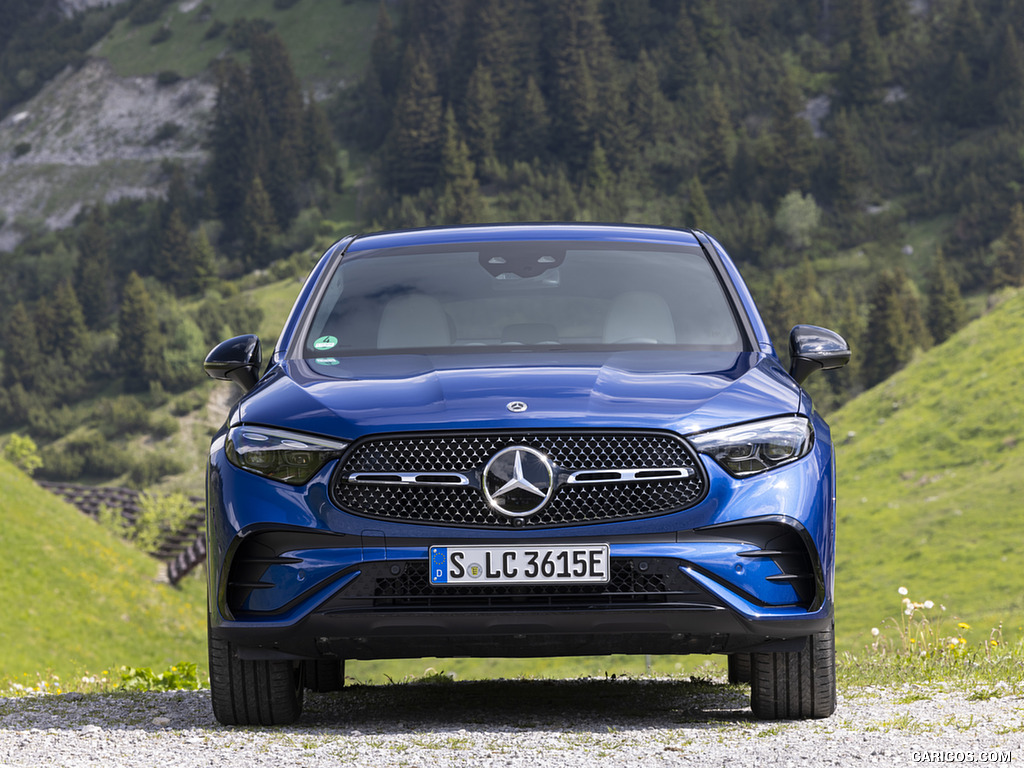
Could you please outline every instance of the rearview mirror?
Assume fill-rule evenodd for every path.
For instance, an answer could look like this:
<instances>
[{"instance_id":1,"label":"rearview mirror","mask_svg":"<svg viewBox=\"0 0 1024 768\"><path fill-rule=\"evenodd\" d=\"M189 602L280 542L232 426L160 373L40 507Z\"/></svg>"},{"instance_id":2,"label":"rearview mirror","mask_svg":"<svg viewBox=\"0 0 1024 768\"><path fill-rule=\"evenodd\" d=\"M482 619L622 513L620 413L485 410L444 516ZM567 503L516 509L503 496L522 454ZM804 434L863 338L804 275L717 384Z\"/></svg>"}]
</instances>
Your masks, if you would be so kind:
<instances>
[{"instance_id":1,"label":"rearview mirror","mask_svg":"<svg viewBox=\"0 0 1024 768\"><path fill-rule=\"evenodd\" d=\"M790 375L800 384L814 371L837 369L847 364L851 357L851 351L847 343L839 334L827 329L809 325L796 325L790 333Z\"/></svg>"},{"instance_id":2,"label":"rearview mirror","mask_svg":"<svg viewBox=\"0 0 1024 768\"><path fill-rule=\"evenodd\" d=\"M257 383L262 360L261 344L258 336L250 334L232 338L218 344L207 356L204 362L204 370L211 378L235 382L246 392L250 391Z\"/></svg>"}]
</instances>

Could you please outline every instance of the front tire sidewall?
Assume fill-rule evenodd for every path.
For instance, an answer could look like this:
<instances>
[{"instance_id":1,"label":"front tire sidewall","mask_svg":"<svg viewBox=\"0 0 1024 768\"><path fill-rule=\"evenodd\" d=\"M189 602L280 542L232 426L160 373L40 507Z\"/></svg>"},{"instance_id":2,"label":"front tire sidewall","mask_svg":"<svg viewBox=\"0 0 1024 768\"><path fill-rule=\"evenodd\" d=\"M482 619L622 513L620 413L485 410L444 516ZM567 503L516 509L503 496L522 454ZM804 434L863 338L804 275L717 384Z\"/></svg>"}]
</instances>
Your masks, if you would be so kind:
<instances>
[{"instance_id":1,"label":"front tire sidewall","mask_svg":"<svg viewBox=\"0 0 1024 768\"><path fill-rule=\"evenodd\" d=\"M302 665L291 661L245 660L238 657L237 651L230 642L216 637L210 632L208 640L212 707L217 720L224 725L279 725L293 723L301 716L303 701L303 684Z\"/></svg>"},{"instance_id":2,"label":"front tire sidewall","mask_svg":"<svg viewBox=\"0 0 1024 768\"><path fill-rule=\"evenodd\" d=\"M808 637L804 649L797 652L751 654L751 710L758 719L803 719L828 717L834 713L836 706L836 682L834 628Z\"/></svg>"}]
</instances>

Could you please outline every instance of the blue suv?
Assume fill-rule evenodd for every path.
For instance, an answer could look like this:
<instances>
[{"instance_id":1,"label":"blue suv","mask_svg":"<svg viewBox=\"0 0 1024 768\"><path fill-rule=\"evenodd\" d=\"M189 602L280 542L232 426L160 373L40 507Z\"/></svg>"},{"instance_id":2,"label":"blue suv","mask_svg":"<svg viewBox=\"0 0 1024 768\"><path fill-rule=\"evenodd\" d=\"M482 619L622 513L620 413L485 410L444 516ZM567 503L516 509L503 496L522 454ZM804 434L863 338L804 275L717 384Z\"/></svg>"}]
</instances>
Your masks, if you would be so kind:
<instances>
[{"instance_id":1,"label":"blue suv","mask_svg":"<svg viewBox=\"0 0 1024 768\"><path fill-rule=\"evenodd\" d=\"M345 659L613 654L727 654L731 682L750 682L752 712L762 718L828 717L835 709L834 615L835 475L831 434L800 384L812 371L845 365L851 353L840 335L814 326L796 326L790 336L790 369L783 368L746 286L722 246L702 231L623 225L535 224L434 228L347 237L328 249L305 283L263 373L259 338L240 336L217 345L204 364L211 377L237 382L245 392L211 445L207 484L210 672L214 714L224 724L283 724L300 716L304 689L327 691L342 687Z\"/></svg>"}]
</instances>

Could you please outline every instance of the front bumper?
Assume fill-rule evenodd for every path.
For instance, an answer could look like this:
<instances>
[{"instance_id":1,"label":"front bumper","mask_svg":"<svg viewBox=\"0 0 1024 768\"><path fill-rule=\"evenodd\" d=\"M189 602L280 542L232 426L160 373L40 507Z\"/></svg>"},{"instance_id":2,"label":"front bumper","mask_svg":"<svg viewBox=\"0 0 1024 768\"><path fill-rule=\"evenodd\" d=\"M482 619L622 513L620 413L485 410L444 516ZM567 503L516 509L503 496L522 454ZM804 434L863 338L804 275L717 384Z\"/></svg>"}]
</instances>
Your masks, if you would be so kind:
<instances>
[{"instance_id":1,"label":"front bumper","mask_svg":"<svg viewBox=\"0 0 1024 768\"><path fill-rule=\"evenodd\" d=\"M499 532L369 520L344 513L331 502L329 492L330 465L306 486L295 488L268 481L233 467L218 451L212 452L208 493L208 518L211 634L230 641L245 658L417 658L421 657L599 655L614 653L727 653L760 650L797 650L809 634L827 630L832 624L831 576L834 552L834 489L830 446L819 445L805 460L754 479L733 480L708 459L711 493L700 504L682 512L650 518L550 530ZM568 544L609 543L614 578L608 585L443 587L428 584L429 546L467 544Z\"/></svg>"}]
</instances>

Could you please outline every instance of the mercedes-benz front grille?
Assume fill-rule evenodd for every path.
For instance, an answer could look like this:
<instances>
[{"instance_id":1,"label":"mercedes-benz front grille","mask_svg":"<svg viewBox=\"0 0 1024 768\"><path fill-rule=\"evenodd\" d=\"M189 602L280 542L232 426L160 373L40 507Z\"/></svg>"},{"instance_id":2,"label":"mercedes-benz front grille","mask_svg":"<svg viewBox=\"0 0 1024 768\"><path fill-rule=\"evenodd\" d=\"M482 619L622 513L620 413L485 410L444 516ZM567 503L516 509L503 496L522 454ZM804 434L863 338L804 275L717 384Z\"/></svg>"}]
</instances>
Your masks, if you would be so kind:
<instances>
[{"instance_id":1,"label":"mercedes-benz front grille","mask_svg":"<svg viewBox=\"0 0 1024 768\"><path fill-rule=\"evenodd\" d=\"M661 515L685 509L699 502L706 493L706 475L691 448L679 436L658 432L576 431L570 432L453 433L372 437L357 442L343 459L332 481L333 500L340 508L358 515L401 521L471 527L555 527ZM497 453L516 448L531 449L550 463L549 483L553 489L538 510L524 514L502 510L501 488L488 487L485 469ZM542 493L521 473L519 487ZM522 472L519 453L512 450L518 473Z\"/></svg>"}]
</instances>

